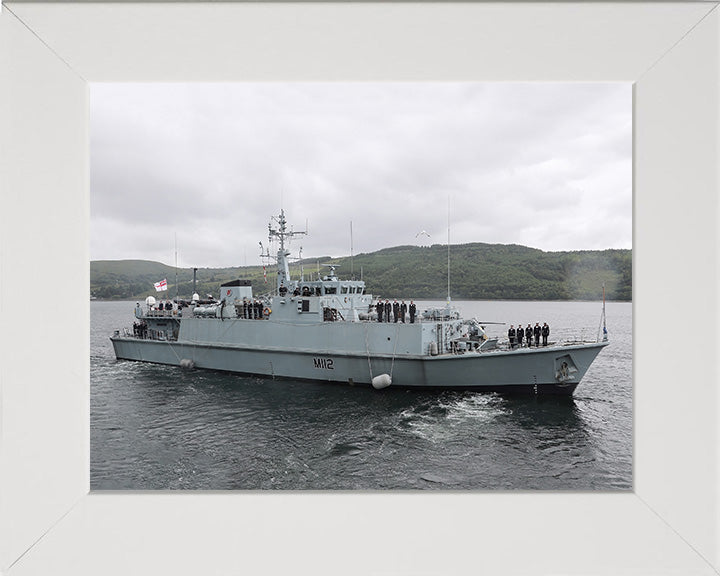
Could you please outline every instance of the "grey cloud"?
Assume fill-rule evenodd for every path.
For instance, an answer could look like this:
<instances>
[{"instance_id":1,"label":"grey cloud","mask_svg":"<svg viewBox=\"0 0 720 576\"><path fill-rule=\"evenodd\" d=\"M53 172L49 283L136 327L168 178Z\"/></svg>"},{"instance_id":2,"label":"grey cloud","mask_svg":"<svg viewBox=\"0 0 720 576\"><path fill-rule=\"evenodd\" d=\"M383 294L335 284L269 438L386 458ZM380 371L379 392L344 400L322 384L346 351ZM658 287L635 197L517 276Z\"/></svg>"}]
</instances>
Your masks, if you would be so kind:
<instances>
[{"instance_id":1,"label":"grey cloud","mask_svg":"<svg viewBox=\"0 0 720 576\"><path fill-rule=\"evenodd\" d=\"M452 243L480 241L525 244L549 250L631 247L631 87L618 84L267 84L155 85L99 84L91 87L91 258L156 258L168 263L175 232L186 265L220 266L257 263L257 241L266 241L268 218L283 206L297 229L303 229L307 218L311 235L295 242L305 256L349 253L349 221L353 221L355 253L414 242L419 229L432 233L432 242L445 242L449 196Z\"/></svg>"}]
</instances>

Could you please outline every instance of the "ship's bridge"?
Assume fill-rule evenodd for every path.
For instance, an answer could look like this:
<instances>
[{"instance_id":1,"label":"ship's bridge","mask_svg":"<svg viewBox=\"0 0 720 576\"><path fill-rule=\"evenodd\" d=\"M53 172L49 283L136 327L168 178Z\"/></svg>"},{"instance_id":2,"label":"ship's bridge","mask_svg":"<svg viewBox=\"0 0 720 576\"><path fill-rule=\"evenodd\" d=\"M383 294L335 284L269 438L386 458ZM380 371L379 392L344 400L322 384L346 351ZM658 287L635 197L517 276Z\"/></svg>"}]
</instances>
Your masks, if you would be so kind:
<instances>
[{"instance_id":1,"label":"ship's bridge","mask_svg":"<svg viewBox=\"0 0 720 576\"><path fill-rule=\"evenodd\" d=\"M347 281L326 277L321 280L313 281L298 281L292 293L293 296L311 297L315 296L336 295L340 295L344 296L351 295L361 295L365 294L365 283L362 281ZM281 289L281 295L284 295Z\"/></svg>"},{"instance_id":2,"label":"ship's bridge","mask_svg":"<svg viewBox=\"0 0 720 576\"><path fill-rule=\"evenodd\" d=\"M284 282L281 282L278 290L279 296L287 296L285 295L308 297L334 295L339 295L344 297L344 303L348 302L347 297L351 295L365 295L365 283L361 280L340 280L335 273L335 266L330 264L330 273L321 278L319 277L315 280L295 280L289 282L290 287L286 287Z\"/></svg>"},{"instance_id":3,"label":"ship's bridge","mask_svg":"<svg viewBox=\"0 0 720 576\"><path fill-rule=\"evenodd\" d=\"M292 290L280 288L276 297L272 298L272 307L273 313L271 317L280 320L290 320L294 322L311 322L335 320L354 321L359 321L361 314L367 313L372 299L371 295L366 294L365 281L349 280L341 280L334 276L327 276L317 280L302 280L291 282Z\"/></svg>"}]
</instances>

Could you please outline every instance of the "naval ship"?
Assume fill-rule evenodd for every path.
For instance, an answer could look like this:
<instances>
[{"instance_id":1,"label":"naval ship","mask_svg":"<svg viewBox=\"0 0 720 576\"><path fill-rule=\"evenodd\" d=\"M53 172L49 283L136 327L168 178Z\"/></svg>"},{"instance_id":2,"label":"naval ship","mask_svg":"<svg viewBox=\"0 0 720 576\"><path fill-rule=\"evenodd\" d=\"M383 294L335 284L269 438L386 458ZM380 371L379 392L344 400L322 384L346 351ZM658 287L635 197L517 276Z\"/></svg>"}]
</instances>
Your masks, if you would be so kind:
<instances>
[{"instance_id":1,"label":"naval ship","mask_svg":"<svg viewBox=\"0 0 720 576\"><path fill-rule=\"evenodd\" d=\"M383 388L456 389L492 392L571 395L598 354L608 343L606 329L602 340L594 342L553 342L541 347L515 347L487 336L484 324L475 319L464 319L449 298L445 306L423 310L417 317L387 318L366 288L364 280L340 279L332 266L328 275L291 278L289 242L294 235L307 233L290 230L283 210L268 226L269 241L279 244L275 257L277 280L271 293L255 296L250 281L239 279L220 285L219 298L199 302L195 294L191 303L160 306L153 297L136 306L134 329L116 330L111 339L117 359L232 372L254 376L343 383Z\"/></svg>"}]
</instances>

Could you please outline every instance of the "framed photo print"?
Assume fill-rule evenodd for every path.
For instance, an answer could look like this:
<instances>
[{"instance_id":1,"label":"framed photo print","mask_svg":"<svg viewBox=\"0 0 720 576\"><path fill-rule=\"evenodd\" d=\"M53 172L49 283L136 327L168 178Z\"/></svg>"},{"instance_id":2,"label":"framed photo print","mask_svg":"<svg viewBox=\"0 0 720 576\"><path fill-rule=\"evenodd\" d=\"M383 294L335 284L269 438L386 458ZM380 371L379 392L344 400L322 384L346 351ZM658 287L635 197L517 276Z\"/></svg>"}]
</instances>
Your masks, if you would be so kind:
<instances>
[{"instance_id":1,"label":"framed photo print","mask_svg":"<svg viewBox=\"0 0 720 576\"><path fill-rule=\"evenodd\" d=\"M720 17L715 3L4 2L0 13L0 326L4 353L1 356L0 573L715 574L720 570L717 334ZM398 214L371 231L374 237L395 225L419 249L493 240L465 235L461 213L481 222L471 190L456 184L473 178L479 157L466 157L466 169L428 148L461 178L437 176L432 155L420 156L432 107L459 108L471 87L502 86L503 113L490 115L480 125L513 118L513 127L533 103L545 102L538 148L565 119L583 108L588 88L621 92L630 124L620 131L627 144L605 147L574 181L604 180L607 191L587 194L598 230L576 230L588 237L604 236L603 248L631 249L632 303L627 302L627 353L633 362L625 377L626 401L621 432L611 432L617 405L600 396L585 404L576 398L570 423L565 409L559 427L583 435L582 423L595 416L604 441L593 447L615 479L595 485L566 483L561 469L549 469L547 482L510 483L487 478L501 452L473 471L474 484L463 484L462 454L387 491L388 476L410 466L390 425L385 448L398 450L375 483L342 484L332 491L320 475L304 483L303 463L284 454L296 481L263 484L248 472L264 455L238 444L235 479L187 483L188 475L197 477L197 467L172 468L183 456L167 452L161 458L135 466L132 447L153 438L159 454L168 443L142 419L128 427L105 425L103 442L129 451L106 452L92 475L91 378L104 368L91 337L91 261L112 256L111 247L149 238L146 248L161 242L139 224L164 226L165 253L173 253L172 226L156 214L202 214L207 196L184 195L182 187L201 189L187 166L195 160L164 164L177 177L157 184L175 187L176 201L156 206L134 186L152 179L146 157L160 158L183 141L197 143L199 131L171 122L180 99L159 94L149 115L137 96L143 90L219 89L223 85L256 87L244 96L254 118L292 112L299 134L321 134L314 142L266 139L272 123L253 124L257 146L238 147L238 158L260 168L273 148L287 169L272 191L252 190L252 225L281 235L280 203L304 212L292 232L324 223L315 221L311 203L293 200L292 182L311 182L329 198L334 188L298 166L316 163L315 147L328 144L324 158L339 159L326 173L342 171L351 140L335 140L332 120L350 127L356 142L369 141L367 126L390 127L377 108L351 108L350 100L389 101L400 94L394 109L411 110L407 86L423 86L428 113L405 117L400 145L416 155L401 178L378 142L363 151L377 172L386 175L385 189L403 193L413 187L418 196L401 196L434 209L432 228L414 211L406 229L401 205L387 207ZM149 389L118 419L125 423L141 414L161 422L166 403L180 399ZM348 442L340 429L326 447L335 467L361 462L364 445ZM619 150L632 197L613 201L618 188L627 185L596 175L600 165ZM345 256L352 253L349 225L335 222L335 237L323 237L348 248L324 251L304 245L306 256ZM550 188L540 176L564 169L539 153L527 175L538 189ZM411 432L427 424L426 413L438 408L402 407ZM97 216L130 208L137 224L121 229ZM256 258L244 220L232 211L242 240L235 254ZM462 410L521 410L521 404L440 407L454 419ZM575 140L568 155L603 139L598 123ZM478 354L471 334L450 338L455 355ZM126 139L104 139L97 118L118 130L141 127ZM618 241L617 215L632 210L632 235ZM159 485L138 476L165 467L176 481ZM292 288L310 288L311 271L290 269ZM104 373L105 384L120 394L129 390L117 373ZM488 216L502 208L503 194L482 196ZM197 312L225 323L219 300ZM210 141L197 153L220 173ZM228 126L206 111L202 120L219 134ZM357 284L337 282L349 292L329 296L363 298ZM212 224L191 243L212 248ZM311 368L327 374L330 356L319 355ZM569 378L574 365L556 365L557 383ZM243 411L217 396L211 410ZM324 289L335 273L332 261L317 280ZM595 249L578 243L575 248L539 244L542 251ZM494 337L510 353L507 324ZM458 139L469 130L467 117L456 116ZM360 196L365 176L344 182ZM538 196L539 210L550 211L552 196ZM478 428L452 429L477 442ZM298 102L317 124L299 122ZM508 479L516 480L524 472L519 462L514 474L503 464ZM313 198L318 216L329 200ZM284 442L308 441L283 431ZM248 287L235 283L222 287L234 293ZM121 470L141 470L129 483ZM355 234L374 220L356 220ZM189 428L177 433L178 438L191 441ZM93 168L100 157L112 170ZM383 198L370 196L369 213ZM589 416L581 410L614 407ZM100 181L108 194L91 192ZM216 207L219 215L231 212L227 205Z\"/></svg>"}]
</instances>

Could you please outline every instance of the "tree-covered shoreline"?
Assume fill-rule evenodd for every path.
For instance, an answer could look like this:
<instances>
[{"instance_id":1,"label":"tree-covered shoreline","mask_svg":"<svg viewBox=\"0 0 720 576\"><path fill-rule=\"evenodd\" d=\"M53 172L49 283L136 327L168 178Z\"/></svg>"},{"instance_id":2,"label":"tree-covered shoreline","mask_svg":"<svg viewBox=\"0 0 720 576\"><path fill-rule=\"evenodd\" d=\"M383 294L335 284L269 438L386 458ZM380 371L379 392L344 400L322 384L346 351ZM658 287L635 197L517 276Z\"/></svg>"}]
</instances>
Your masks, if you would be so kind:
<instances>
[{"instance_id":1,"label":"tree-covered shoreline","mask_svg":"<svg viewBox=\"0 0 720 576\"><path fill-rule=\"evenodd\" d=\"M530 300L537 301L598 300L602 298L602 287L604 283L607 300L631 301L632 297L632 251L617 249L598 251L549 252L517 245L473 243L450 246L450 295L457 300ZM386 298L443 299L447 296L448 246L437 244L430 246L397 246L375 252L337 258L323 257L302 260L291 265L291 274L298 279L302 271L306 280L328 273L328 263L337 266L336 273L342 279L353 277L365 280L368 292ZM191 296L193 272L191 268L177 269L178 283L175 287L176 268L161 263L142 260L91 261L91 295L99 299L118 300L144 298L149 295L157 295L152 284L167 277L169 288L164 295L186 297ZM262 265L226 268L197 268L197 292L201 295L211 294L217 297L219 285L232 279L244 278L252 281L254 293L261 294L272 289L275 271L273 266L267 266L267 284L264 280Z\"/></svg>"}]
</instances>

